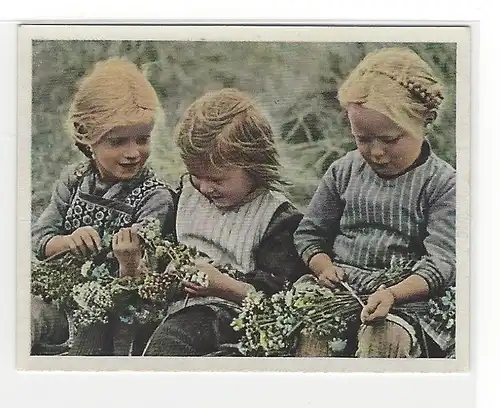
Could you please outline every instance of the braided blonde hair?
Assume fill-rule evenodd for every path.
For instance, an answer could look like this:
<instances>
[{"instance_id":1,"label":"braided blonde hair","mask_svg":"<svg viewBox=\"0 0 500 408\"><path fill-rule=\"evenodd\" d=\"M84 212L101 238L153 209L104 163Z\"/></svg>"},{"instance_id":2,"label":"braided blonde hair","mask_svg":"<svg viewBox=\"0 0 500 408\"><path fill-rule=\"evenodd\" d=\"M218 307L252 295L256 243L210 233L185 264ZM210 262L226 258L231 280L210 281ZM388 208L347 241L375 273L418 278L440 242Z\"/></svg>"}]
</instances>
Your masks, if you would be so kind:
<instances>
[{"instance_id":1,"label":"braided blonde hair","mask_svg":"<svg viewBox=\"0 0 500 408\"><path fill-rule=\"evenodd\" d=\"M443 88L430 67L420 56L410 49L402 47L390 47L371 52L365 57L351 73L339 89L338 98L342 107L346 108L349 103L356 103L384 114L408 132L414 137L423 138L425 126L436 119L439 106L443 100Z\"/></svg>"},{"instance_id":2,"label":"braided blonde hair","mask_svg":"<svg viewBox=\"0 0 500 408\"><path fill-rule=\"evenodd\" d=\"M226 88L221 90L209 92L198 99L189 106L175 129L174 134L177 144L181 152L181 158L185 163L206 162L217 168L224 167L230 165L245 169L254 179L258 187L273 189L278 189L278 184L287 184L280 178L278 155L273 139L273 132L270 123L249 95L234 88Z\"/></svg>"},{"instance_id":3,"label":"braided blonde hair","mask_svg":"<svg viewBox=\"0 0 500 408\"><path fill-rule=\"evenodd\" d=\"M77 145L89 146L95 144L106 133L116 126L122 126L153 122L160 105L156 93L150 83L134 64L124 59L113 58L108 60L99 62L95 65L91 73L83 79L73 99L69 112L68 125L70 133Z\"/></svg>"}]
</instances>

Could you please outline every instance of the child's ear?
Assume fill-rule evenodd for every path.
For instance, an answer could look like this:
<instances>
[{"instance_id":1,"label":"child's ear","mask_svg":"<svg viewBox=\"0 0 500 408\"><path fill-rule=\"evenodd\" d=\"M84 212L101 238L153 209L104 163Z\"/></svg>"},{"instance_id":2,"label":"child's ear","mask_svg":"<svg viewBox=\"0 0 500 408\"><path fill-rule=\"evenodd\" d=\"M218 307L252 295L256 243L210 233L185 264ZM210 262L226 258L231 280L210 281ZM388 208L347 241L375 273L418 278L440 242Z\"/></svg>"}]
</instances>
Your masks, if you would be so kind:
<instances>
[{"instance_id":1,"label":"child's ear","mask_svg":"<svg viewBox=\"0 0 500 408\"><path fill-rule=\"evenodd\" d=\"M424 121L425 119L425 125L429 125L431 123L436 120L437 116L437 114L436 110L430 110L426 115Z\"/></svg>"},{"instance_id":2,"label":"child's ear","mask_svg":"<svg viewBox=\"0 0 500 408\"><path fill-rule=\"evenodd\" d=\"M87 126L79 122L73 122L73 127L77 135L85 137L88 133L89 132Z\"/></svg>"}]
</instances>

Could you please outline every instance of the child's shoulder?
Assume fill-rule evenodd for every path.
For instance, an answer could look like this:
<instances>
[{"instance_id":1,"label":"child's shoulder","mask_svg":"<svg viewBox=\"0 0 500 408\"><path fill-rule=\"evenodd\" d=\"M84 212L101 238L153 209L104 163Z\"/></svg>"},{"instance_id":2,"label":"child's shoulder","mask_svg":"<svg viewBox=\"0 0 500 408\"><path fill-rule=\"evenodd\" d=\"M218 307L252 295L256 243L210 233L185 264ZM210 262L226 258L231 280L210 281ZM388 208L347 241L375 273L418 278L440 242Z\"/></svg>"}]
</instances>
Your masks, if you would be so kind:
<instances>
[{"instance_id":1,"label":"child's shoulder","mask_svg":"<svg viewBox=\"0 0 500 408\"><path fill-rule=\"evenodd\" d=\"M363 164L363 160L361 155L358 150L349 151L349 152L332 162L328 169L326 173L326 177L332 177L337 180L340 179L345 180L349 179L350 175L357 172L362 168Z\"/></svg>"},{"instance_id":2,"label":"child's shoulder","mask_svg":"<svg viewBox=\"0 0 500 408\"><path fill-rule=\"evenodd\" d=\"M90 161L87 160L69 164L64 167L61 172L60 178L60 182L67 184L72 184L76 183L92 171Z\"/></svg>"},{"instance_id":3,"label":"child's shoulder","mask_svg":"<svg viewBox=\"0 0 500 408\"><path fill-rule=\"evenodd\" d=\"M129 198L131 201L142 201L144 202L150 200L154 195L157 200L162 200L166 202L173 202L175 207L178 200L179 191L171 187L171 186L167 181L160 177L149 167L144 167L142 171L129 182L128 190L133 192Z\"/></svg>"},{"instance_id":4,"label":"child's shoulder","mask_svg":"<svg viewBox=\"0 0 500 408\"><path fill-rule=\"evenodd\" d=\"M429 160L429 173L431 177L437 179L438 184L454 184L456 181L456 169L451 165L447 162L436 155L435 153L431 153Z\"/></svg>"},{"instance_id":5,"label":"child's shoulder","mask_svg":"<svg viewBox=\"0 0 500 408\"><path fill-rule=\"evenodd\" d=\"M447 175L455 177L456 175L456 169L450 164L441 158L437 156L433 151L430 156L431 164L434 168Z\"/></svg>"}]
</instances>

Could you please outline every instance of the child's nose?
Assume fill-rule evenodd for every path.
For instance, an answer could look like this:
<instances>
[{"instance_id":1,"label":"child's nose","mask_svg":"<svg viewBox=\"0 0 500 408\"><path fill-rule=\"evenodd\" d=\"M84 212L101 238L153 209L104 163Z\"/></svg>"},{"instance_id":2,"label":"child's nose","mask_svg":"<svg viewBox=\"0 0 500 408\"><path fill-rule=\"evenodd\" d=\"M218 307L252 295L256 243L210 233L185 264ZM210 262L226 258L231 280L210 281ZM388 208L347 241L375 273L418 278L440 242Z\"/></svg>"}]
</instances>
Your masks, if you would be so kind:
<instances>
[{"instance_id":1,"label":"child's nose","mask_svg":"<svg viewBox=\"0 0 500 408\"><path fill-rule=\"evenodd\" d=\"M373 159L382 159L385 155L385 150L379 141L374 141L371 147L370 153Z\"/></svg>"},{"instance_id":2,"label":"child's nose","mask_svg":"<svg viewBox=\"0 0 500 408\"><path fill-rule=\"evenodd\" d=\"M214 188L213 184L209 181L200 180L199 183L199 189L202 194L210 194L214 192Z\"/></svg>"},{"instance_id":3,"label":"child's nose","mask_svg":"<svg viewBox=\"0 0 500 408\"><path fill-rule=\"evenodd\" d=\"M139 157L140 154L139 147L136 142L130 142L126 147L125 153L125 157L130 158L135 158Z\"/></svg>"}]
</instances>

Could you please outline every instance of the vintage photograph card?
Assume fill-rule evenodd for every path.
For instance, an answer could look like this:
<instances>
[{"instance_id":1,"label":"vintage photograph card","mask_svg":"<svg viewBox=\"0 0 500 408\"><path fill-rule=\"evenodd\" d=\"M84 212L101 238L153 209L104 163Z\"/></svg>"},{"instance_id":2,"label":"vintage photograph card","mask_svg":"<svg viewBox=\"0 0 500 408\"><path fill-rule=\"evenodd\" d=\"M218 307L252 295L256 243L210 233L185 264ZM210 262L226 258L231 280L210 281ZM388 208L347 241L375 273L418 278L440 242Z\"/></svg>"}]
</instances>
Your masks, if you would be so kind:
<instances>
[{"instance_id":1,"label":"vintage photograph card","mask_svg":"<svg viewBox=\"0 0 500 408\"><path fill-rule=\"evenodd\" d=\"M120 26L20 25L18 32L18 211L17 368L24 370L158 371L461 372L469 370L469 247L470 27L236 26Z\"/></svg>"}]
</instances>

